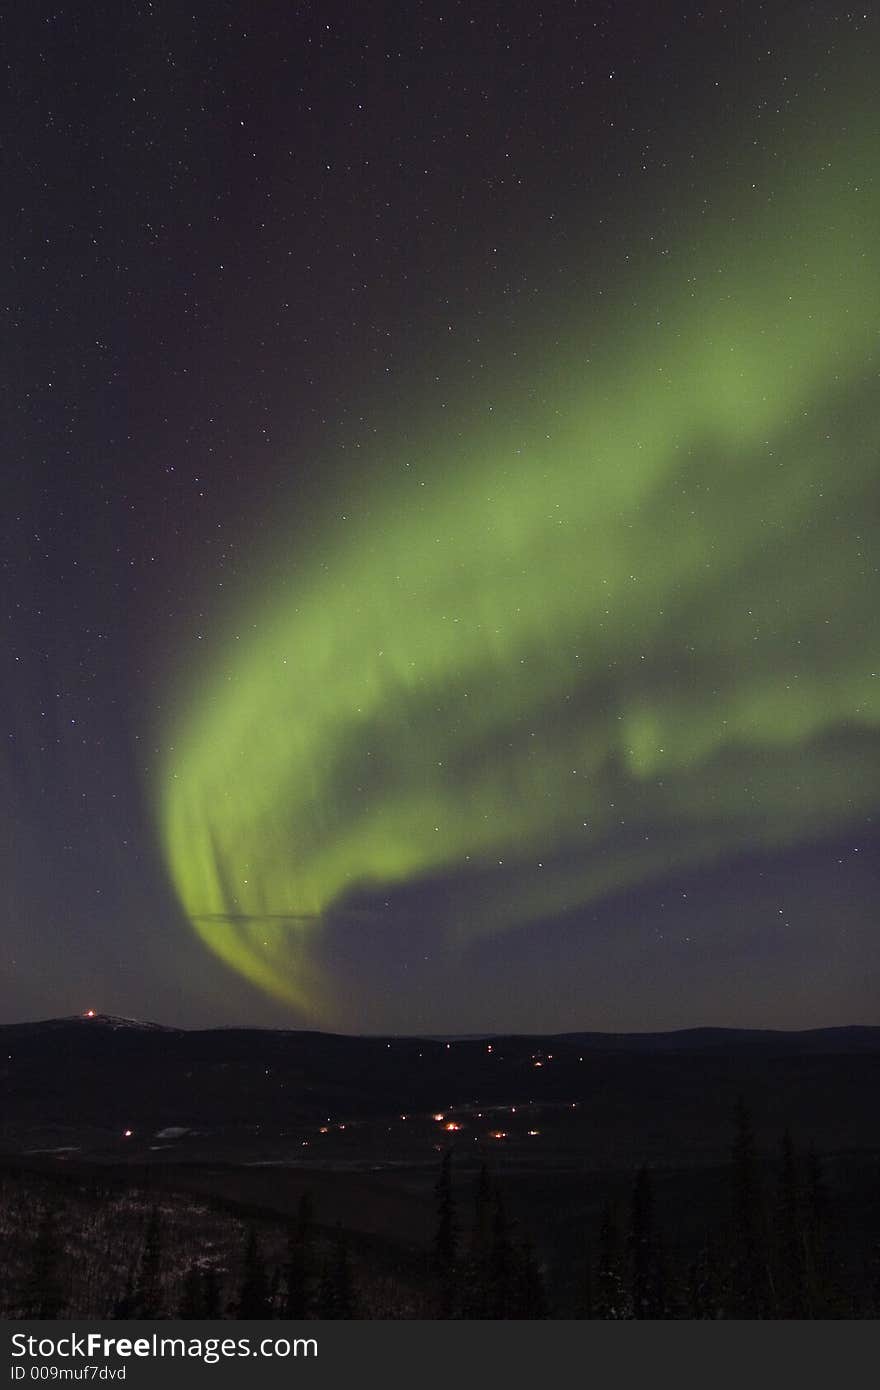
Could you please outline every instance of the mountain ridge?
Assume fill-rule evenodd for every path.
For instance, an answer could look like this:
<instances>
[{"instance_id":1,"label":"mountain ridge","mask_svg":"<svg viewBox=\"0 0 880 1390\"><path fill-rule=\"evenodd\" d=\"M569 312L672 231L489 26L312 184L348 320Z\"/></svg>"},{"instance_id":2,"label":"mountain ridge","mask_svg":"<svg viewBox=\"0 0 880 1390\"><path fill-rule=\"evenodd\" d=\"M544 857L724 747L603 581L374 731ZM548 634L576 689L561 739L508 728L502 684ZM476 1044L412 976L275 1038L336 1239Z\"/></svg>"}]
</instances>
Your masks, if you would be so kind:
<instances>
[{"instance_id":1,"label":"mountain ridge","mask_svg":"<svg viewBox=\"0 0 880 1390\"><path fill-rule=\"evenodd\" d=\"M251 1036L255 1039L316 1040L345 1044L408 1043L429 1045L525 1043L578 1045L600 1051L682 1051L705 1048L770 1046L793 1051L822 1051L825 1044L835 1051L859 1050L880 1051L880 1025L848 1024L809 1029L744 1029L710 1025L672 1030L627 1031L571 1030L560 1032L536 1031L489 1031L477 1033L342 1033L322 1029L268 1028L251 1025L222 1025L205 1028L188 1028L90 1010L84 1013L13 1023L0 1023L0 1037L30 1037L89 1027L94 1030L186 1038L227 1038Z\"/></svg>"}]
</instances>

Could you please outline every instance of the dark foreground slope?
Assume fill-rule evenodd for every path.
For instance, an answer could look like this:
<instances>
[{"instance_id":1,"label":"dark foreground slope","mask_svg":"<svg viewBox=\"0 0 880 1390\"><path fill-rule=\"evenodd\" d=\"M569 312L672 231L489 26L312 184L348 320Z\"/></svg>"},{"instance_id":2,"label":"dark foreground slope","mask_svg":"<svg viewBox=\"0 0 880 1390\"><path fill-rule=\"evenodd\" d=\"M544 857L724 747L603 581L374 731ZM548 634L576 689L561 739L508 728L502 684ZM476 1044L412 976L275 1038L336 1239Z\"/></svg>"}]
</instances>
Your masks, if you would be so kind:
<instances>
[{"instance_id":1,"label":"dark foreground slope","mask_svg":"<svg viewBox=\"0 0 880 1390\"><path fill-rule=\"evenodd\" d=\"M489 1169L511 1224L513 1248L532 1251L557 1316L582 1315L613 1212L620 1244L620 1280L631 1279L633 1196L638 1169L650 1169L655 1232L669 1276L671 1316L689 1316L692 1272L708 1268L721 1283L699 1316L737 1316L734 1294L735 1111L741 1098L752 1125L755 1202L767 1272L783 1271L788 1217L809 1258L801 1273L819 1316L877 1316L880 1291L880 1029L856 1028L791 1034L701 1030L673 1034L437 1039L370 1038L251 1030L187 1032L98 1016L0 1028L0 1213L8 1239L7 1315L20 1317L43 1214L53 1211L60 1269L66 1267L66 1316L105 1314L143 1258L152 1213L160 1213L169 1258L163 1307L176 1308L194 1263L213 1271L234 1306L246 1242L254 1223L282 1307L288 1227L308 1193L318 1213L317 1248L332 1262L338 1227L356 1266L365 1316L436 1316L442 1301L431 1259L438 1215L435 1191L442 1154L452 1156L452 1195L463 1252L481 1222L474 1207L480 1169ZM785 1190L784 1132L794 1139L794 1197ZM85 1231L95 1248L87 1281L77 1275ZM772 1295L770 1316L784 1316L785 1298Z\"/></svg>"}]
</instances>

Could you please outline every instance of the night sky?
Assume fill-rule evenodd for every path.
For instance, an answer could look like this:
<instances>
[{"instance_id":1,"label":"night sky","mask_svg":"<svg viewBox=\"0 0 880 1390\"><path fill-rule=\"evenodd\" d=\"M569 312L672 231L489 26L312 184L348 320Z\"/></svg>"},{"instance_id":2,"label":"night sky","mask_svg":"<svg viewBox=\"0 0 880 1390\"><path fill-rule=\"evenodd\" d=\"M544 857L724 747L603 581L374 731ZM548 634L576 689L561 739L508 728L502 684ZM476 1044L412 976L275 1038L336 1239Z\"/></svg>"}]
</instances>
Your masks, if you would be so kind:
<instances>
[{"instance_id":1,"label":"night sky","mask_svg":"<svg viewBox=\"0 0 880 1390\"><path fill-rule=\"evenodd\" d=\"M880 796L876 530L880 393L880 22L857 7L812 4L524 3L96 3L23 6L5 21L2 597L2 1021L98 1010L188 1026L243 1023L378 1032L641 1030L707 1025L792 1028L880 1021L876 807Z\"/></svg>"}]
</instances>

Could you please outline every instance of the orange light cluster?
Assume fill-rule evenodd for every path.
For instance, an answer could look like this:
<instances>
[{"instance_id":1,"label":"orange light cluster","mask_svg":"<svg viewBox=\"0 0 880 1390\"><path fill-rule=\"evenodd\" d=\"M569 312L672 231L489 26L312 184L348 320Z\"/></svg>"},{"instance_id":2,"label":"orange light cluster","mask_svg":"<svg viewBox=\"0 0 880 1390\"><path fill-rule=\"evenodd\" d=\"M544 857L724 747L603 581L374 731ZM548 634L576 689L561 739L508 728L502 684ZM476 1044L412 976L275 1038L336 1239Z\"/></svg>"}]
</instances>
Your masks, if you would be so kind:
<instances>
[{"instance_id":1,"label":"orange light cluster","mask_svg":"<svg viewBox=\"0 0 880 1390\"><path fill-rule=\"evenodd\" d=\"M455 1122L447 1122L444 1127L447 1132L456 1132L461 1129L461 1125Z\"/></svg>"}]
</instances>

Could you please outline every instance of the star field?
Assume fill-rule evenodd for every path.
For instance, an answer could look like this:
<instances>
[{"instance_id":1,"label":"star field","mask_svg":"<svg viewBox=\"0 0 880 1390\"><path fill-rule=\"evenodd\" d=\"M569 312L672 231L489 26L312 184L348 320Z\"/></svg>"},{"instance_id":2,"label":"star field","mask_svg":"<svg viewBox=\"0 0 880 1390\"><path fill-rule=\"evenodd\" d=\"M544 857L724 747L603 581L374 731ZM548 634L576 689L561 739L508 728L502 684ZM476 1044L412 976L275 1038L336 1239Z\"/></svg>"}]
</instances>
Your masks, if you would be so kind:
<instances>
[{"instance_id":1,"label":"star field","mask_svg":"<svg viewBox=\"0 0 880 1390\"><path fill-rule=\"evenodd\" d=\"M163 4L43 11L19 20L10 41L13 230L5 273L8 442L3 523L5 1011L10 1018L98 1008L173 1022L313 1022L345 1031L795 1026L876 1021L880 956L874 925L877 764L876 564L870 541L877 454L878 191L874 22L842 7L643 6L413 6L398 24L382 12L228 3L182 12Z\"/></svg>"}]
</instances>

